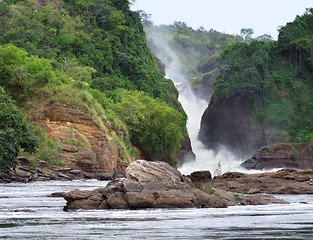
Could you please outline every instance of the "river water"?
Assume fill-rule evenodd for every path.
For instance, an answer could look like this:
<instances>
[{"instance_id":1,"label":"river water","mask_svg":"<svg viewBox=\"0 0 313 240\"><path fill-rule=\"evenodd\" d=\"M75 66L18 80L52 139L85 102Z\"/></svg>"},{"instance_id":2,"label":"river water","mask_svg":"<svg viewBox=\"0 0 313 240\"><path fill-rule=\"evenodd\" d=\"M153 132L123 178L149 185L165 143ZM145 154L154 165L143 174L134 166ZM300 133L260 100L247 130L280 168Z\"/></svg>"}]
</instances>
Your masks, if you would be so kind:
<instances>
[{"instance_id":1,"label":"river water","mask_svg":"<svg viewBox=\"0 0 313 240\"><path fill-rule=\"evenodd\" d=\"M105 186L108 182L90 180L88 181L55 181L45 182L0 184L0 239L136 239L247 239L313 239L313 197L308 195L293 195L280 196L291 203L287 205L245 206L236 206L223 209L184 209L120 210L103 210L93 211L81 210L67 213L62 210L65 203L64 198L53 198L48 196L54 192L70 191L76 188L88 190ZM28 209L33 211L29 212L19 211Z\"/></svg>"}]
</instances>

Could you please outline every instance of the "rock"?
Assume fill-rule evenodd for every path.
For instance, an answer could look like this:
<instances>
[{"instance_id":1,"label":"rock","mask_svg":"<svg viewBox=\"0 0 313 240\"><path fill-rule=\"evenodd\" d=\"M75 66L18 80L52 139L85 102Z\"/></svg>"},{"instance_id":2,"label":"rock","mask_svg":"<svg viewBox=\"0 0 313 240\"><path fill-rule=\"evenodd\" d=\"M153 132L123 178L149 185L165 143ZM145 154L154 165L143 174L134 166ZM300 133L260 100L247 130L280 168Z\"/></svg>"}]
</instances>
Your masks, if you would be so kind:
<instances>
[{"instance_id":1,"label":"rock","mask_svg":"<svg viewBox=\"0 0 313 240\"><path fill-rule=\"evenodd\" d=\"M281 203L281 201L271 198L267 195L253 194L253 198L249 195L238 195L222 190L215 189L210 191L203 186L203 190L195 187L190 180L182 175L179 171L164 162L150 162L138 160L130 164L126 171L127 179L116 179L112 181L104 188L97 189L93 191L82 191L76 190L64 194L64 198L68 201L64 210L75 210L80 208L89 209L130 209L153 208L183 208L226 207L229 205L252 203L250 204ZM213 181L209 176L209 172L195 173L203 177L195 178L201 180L206 179L209 181ZM235 179L242 179L245 175L239 177L238 173L234 174L228 174L229 177L235 177ZM226 181L225 177L219 180ZM234 182L235 186L238 183Z\"/></svg>"},{"instance_id":2,"label":"rock","mask_svg":"<svg viewBox=\"0 0 313 240\"><path fill-rule=\"evenodd\" d=\"M302 170L288 169L283 169L276 172L272 172L255 174L231 173L226 173L221 176L215 178L210 180L204 181L195 181L194 183L198 185L206 186L210 186L215 189L222 189L226 191L230 191L239 193L250 194L260 193L277 194L313 194L313 180L311 180L313 175L313 169Z\"/></svg>"},{"instance_id":3,"label":"rock","mask_svg":"<svg viewBox=\"0 0 313 240\"><path fill-rule=\"evenodd\" d=\"M23 178L29 179L28 178L33 174L29 172L24 170L18 169L16 171L16 176Z\"/></svg>"},{"instance_id":4,"label":"rock","mask_svg":"<svg viewBox=\"0 0 313 240\"><path fill-rule=\"evenodd\" d=\"M180 151L177 152L175 156L178 160L178 163L180 166L187 162L191 161L195 161L196 159L196 157L192 150L191 142L189 136L188 138L184 138L181 142L181 147Z\"/></svg>"},{"instance_id":5,"label":"rock","mask_svg":"<svg viewBox=\"0 0 313 240\"><path fill-rule=\"evenodd\" d=\"M49 99L44 98L40 101L40 105L34 119L35 124L47 130L49 139L55 141L63 143L67 141L68 142L79 143L79 147L77 146L66 144L62 144L63 149L60 153L61 158L65 159L67 166L73 169L77 169L83 171L93 173L99 173L106 172L113 174L115 168L123 167L124 165L119 161L118 154L118 143L108 135L111 129L104 118L103 121L103 125L106 129L101 128L88 114L81 110L68 105L58 104L49 104Z\"/></svg>"},{"instance_id":6,"label":"rock","mask_svg":"<svg viewBox=\"0 0 313 240\"><path fill-rule=\"evenodd\" d=\"M219 150L222 145L232 151L238 158L245 159L249 157L262 146L272 143L283 142L288 142L289 138L281 134L281 131L273 127L264 126L256 123L250 109L254 107L254 102L250 99L244 98L240 96L233 96L227 99L216 99L214 93L210 102L201 119L201 125L199 133L199 140L209 149Z\"/></svg>"},{"instance_id":7,"label":"rock","mask_svg":"<svg viewBox=\"0 0 313 240\"><path fill-rule=\"evenodd\" d=\"M78 208L95 209L129 209L152 208L174 208L207 207L223 207L227 206L225 201L213 195L194 187L193 184L176 169L164 162L150 162L138 160L130 164L126 171L127 179L117 179L110 182L106 188L98 189L91 191L81 191L75 190L64 195L64 197L67 201L67 205L64 210L74 210ZM91 201L93 196L101 196L101 199L96 199L101 203L98 205ZM89 203L93 205L86 206Z\"/></svg>"},{"instance_id":8,"label":"rock","mask_svg":"<svg viewBox=\"0 0 313 240\"><path fill-rule=\"evenodd\" d=\"M313 167L313 144L307 143L289 143L285 144L278 144L263 146L254 154L252 158L244 162L241 166L247 169L257 169L262 170L262 169L285 168L307 169Z\"/></svg>"},{"instance_id":9,"label":"rock","mask_svg":"<svg viewBox=\"0 0 313 240\"><path fill-rule=\"evenodd\" d=\"M108 200L107 198L107 203L111 209L129 209L130 207L129 203L126 201L125 197L125 193L121 192L116 192L114 193L109 195Z\"/></svg>"},{"instance_id":10,"label":"rock","mask_svg":"<svg viewBox=\"0 0 313 240\"><path fill-rule=\"evenodd\" d=\"M70 173L74 175L78 175L82 173L82 171L80 170L70 170Z\"/></svg>"},{"instance_id":11,"label":"rock","mask_svg":"<svg viewBox=\"0 0 313 240\"><path fill-rule=\"evenodd\" d=\"M18 212L31 213L35 211L31 209L30 209L16 209L18 210L14 210L14 212Z\"/></svg>"},{"instance_id":12,"label":"rock","mask_svg":"<svg viewBox=\"0 0 313 240\"><path fill-rule=\"evenodd\" d=\"M76 200L87 199L92 196L94 192L92 191L81 191L77 189L74 190L64 194L63 196L65 200L70 201Z\"/></svg>"},{"instance_id":13,"label":"rock","mask_svg":"<svg viewBox=\"0 0 313 240\"><path fill-rule=\"evenodd\" d=\"M63 151L74 153L78 151L77 147L73 145L63 144L62 147Z\"/></svg>"},{"instance_id":14,"label":"rock","mask_svg":"<svg viewBox=\"0 0 313 240\"><path fill-rule=\"evenodd\" d=\"M135 180L139 182L151 182L155 181L168 182L173 184L181 182L183 177L179 171L168 164L164 162L150 162L142 160L137 160L129 165L126 170L126 177L129 179Z\"/></svg>"},{"instance_id":15,"label":"rock","mask_svg":"<svg viewBox=\"0 0 313 240\"><path fill-rule=\"evenodd\" d=\"M191 173L189 177L192 181L196 181L197 182L202 181L206 181L212 178L210 171L196 171L192 173Z\"/></svg>"},{"instance_id":16,"label":"rock","mask_svg":"<svg viewBox=\"0 0 313 240\"><path fill-rule=\"evenodd\" d=\"M51 196L52 197L59 198L63 197L64 199L65 193L66 192L54 192L56 193L52 193Z\"/></svg>"}]
</instances>

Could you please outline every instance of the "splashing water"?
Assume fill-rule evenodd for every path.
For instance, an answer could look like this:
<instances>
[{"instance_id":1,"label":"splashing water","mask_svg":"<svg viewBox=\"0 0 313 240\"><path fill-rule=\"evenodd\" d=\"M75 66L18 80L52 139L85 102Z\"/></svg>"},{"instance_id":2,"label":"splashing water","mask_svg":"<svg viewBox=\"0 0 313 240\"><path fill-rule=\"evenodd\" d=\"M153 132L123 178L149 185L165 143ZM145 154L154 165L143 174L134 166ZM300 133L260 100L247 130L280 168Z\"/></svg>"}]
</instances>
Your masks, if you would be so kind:
<instances>
[{"instance_id":1,"label":"splashing water","mask_svg":"<svg viewBox=\"0 0 313 240\"><path fill-rule=\"evenodd\" d=\"M243 171L240 165L242 161L234 156L234 154L225 147L221 146L217 151L210 150L206 148L202 142L198 140L198 134L200 129L200 125L201 117L208 105L207 101L197 98L189 87L180 92L179 99L185 111L188 116L187 127L193 150L196 156L196 161L187 161L181 166L179 170L184 174L189 174L194 171L205 170L209 170L212 174L216 176L229 171Z\"/></svg>"}]
</instances>

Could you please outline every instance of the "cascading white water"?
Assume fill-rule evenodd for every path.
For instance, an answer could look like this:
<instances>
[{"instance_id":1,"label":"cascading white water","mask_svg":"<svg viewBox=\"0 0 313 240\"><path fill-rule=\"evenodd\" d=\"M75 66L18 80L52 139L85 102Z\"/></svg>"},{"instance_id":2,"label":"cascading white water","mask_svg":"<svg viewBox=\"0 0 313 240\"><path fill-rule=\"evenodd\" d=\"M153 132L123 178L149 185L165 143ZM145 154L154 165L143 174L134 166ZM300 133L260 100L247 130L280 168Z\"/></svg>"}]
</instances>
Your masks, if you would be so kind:
<instances>
[{"instance_id":1,"label":"cascading white water","mask_svg":"<svg viewBox=\"0 0 313 240\"><path fill-rule=\"evenodd\" d=\"M196 161L188 161L181 166L180 171L185 174L189 174L194 171L203 170L209 170L212 174L217 175L221 174L228 171L241 171L244 169L240 168L241 161L234 156L226 147L222 147L217 151L210 150L205 147L202 142L198 140L198 135L200 128L200 123L202 115L209 104L204 100L197 98L190 88L180 92L179 99L188 117L187 128L191 142L192 148L196 156Z\"/></svg>"},{"instance_id":2,"label":"cascading white water","mask_svg":"<svg viewBox=\"0 0 313 240\"><path fill-rule=\"evenodd\" d=\"M198 140L198 135L200 128L200 124L201 118L205 110L208 106L208 102L197 97L190 88L189 85L184 83L189 79L184 76L183 72L178 63L178 57L165 42L155 41L155 44L159 45L160 48L165 49L167 53L170 57L171 61L167 61L167 59L162 59L163 56L155 52L153 53L166 63L166 77L172 80L179 89L181 85L186 86L179 90L179 100L188 117L187 126L188 133L190 138L193 151L196 156L196 161L187 161L178 169L184 174L189 174L195 171L204 170L209 170L213 175L218 175L228 171L245 171L240 166L242 161L236 158L226 147L222 147L216 151L207 149L202 142Z\"/></svg>"}]
</instances>

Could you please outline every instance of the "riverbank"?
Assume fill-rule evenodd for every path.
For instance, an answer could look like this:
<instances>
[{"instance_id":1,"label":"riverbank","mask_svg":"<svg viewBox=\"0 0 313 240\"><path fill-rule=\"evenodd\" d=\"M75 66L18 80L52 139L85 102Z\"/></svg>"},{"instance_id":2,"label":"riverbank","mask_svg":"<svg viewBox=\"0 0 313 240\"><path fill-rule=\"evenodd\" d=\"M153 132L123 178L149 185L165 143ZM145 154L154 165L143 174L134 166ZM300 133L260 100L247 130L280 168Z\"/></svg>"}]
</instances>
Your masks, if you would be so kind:
<instances>
[{"instance_id":1,"label":"riverbank","mask_svg":"<svg viewBox=\"0 0 313 240\"><path fill-rule=\"evenodd\" d=\"M97 172L91 173L80 170L67 167L52 166L47 164L45 161L38 160L32 161L25 157L18 157L19 164L17 168L13 172L12 170L11 176L7 174L0 173L0 183L22 182L24 183L38 181L46 181L57 180L66 181L86 179L111 180L116 177L124 177L124 172L116 172L112 174Z\"/></svg>"}]
</instances>

